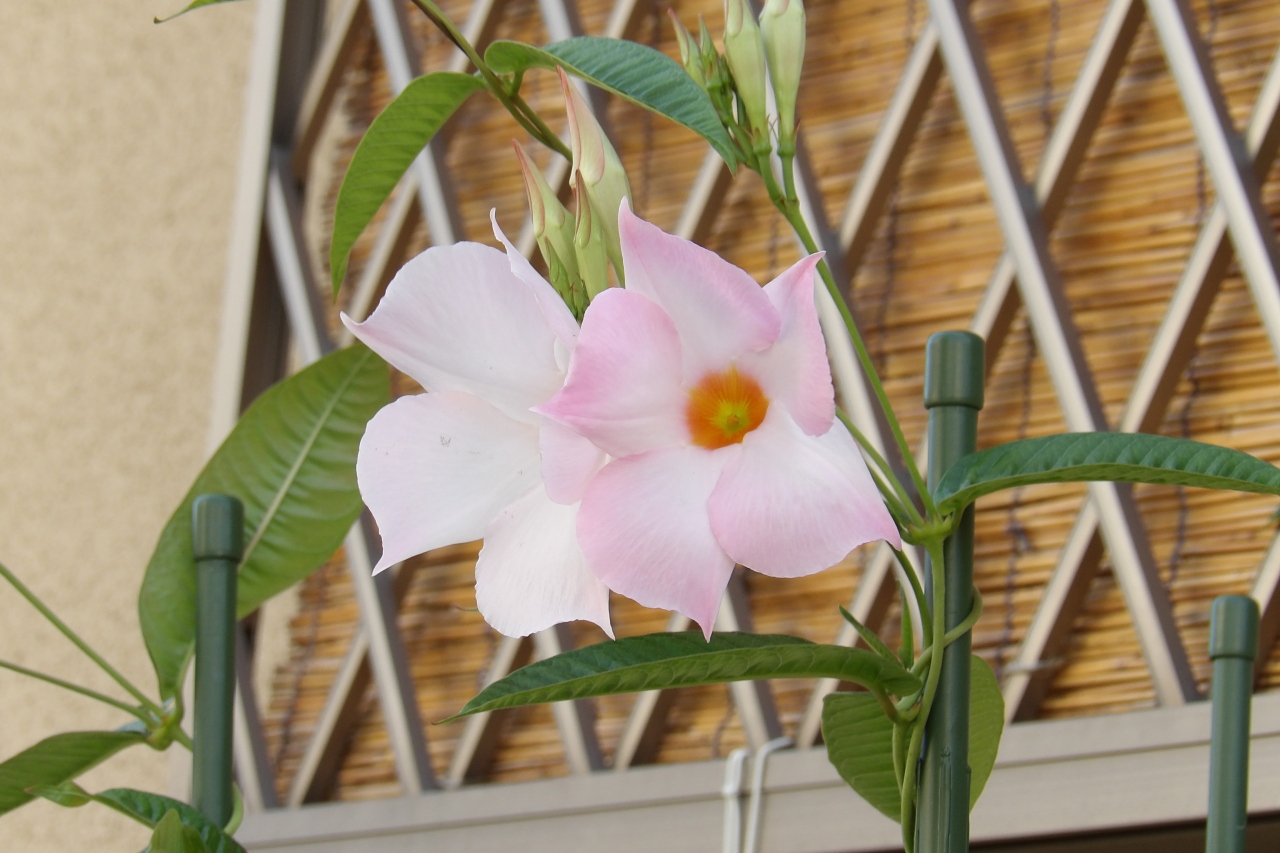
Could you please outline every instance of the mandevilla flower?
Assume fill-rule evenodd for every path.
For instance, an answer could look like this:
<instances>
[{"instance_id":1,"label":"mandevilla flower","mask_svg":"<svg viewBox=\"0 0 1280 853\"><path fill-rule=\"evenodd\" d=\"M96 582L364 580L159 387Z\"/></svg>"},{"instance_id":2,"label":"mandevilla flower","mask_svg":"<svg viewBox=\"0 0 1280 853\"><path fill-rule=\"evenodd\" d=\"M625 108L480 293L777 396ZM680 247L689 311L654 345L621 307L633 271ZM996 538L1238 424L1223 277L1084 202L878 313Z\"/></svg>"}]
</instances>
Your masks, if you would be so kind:
<instances>
[{"instance_id":1,"label":"mandevilla flower","mask_svg":"<svg viewBox=\"0 0 1280 853\"><path fill-rule=\"evenodd\" d=\"M585 618L611 634L607 588L588 570L576 540L576 502L561 499L604 462L603 455L586 440L530 411L560 389L580 329L560 297L510 244L493 219L494 230L508 253L473 242L430 248L400 269L372 316L363 323L342 320L362 342L421 384L428 393L399 398L371 419L358 451L357 475L361 493L378 523L384 550L374 572L433 548L485 538L476 567L476 603L489 625L510 636L526 635L563 621Z\"/></svg>"},{"instance_id":2,"label":"mandevilla flower","mask_svg":"<svg viewBox=\"0 0 1280 853\"><path fill-rule=\"evenodd\" d=\"M882 538L900 546L899 533L848 430L834 419L834 393L815 306L814 275L819 255L804 258L762 289L741 270L712 253L641 220L624 204L618 217L628 288L605 290L588 307L563 388L535 410L571 428L614 459L578 487L552 499L579 502L578 539L593 572L612 589L648 606L677 610L695 620L708 636L735 562L774 577L800 577L832 566L859 544ZM558 467L544 460L544 471Z\"/></svg>"}]
</instances>

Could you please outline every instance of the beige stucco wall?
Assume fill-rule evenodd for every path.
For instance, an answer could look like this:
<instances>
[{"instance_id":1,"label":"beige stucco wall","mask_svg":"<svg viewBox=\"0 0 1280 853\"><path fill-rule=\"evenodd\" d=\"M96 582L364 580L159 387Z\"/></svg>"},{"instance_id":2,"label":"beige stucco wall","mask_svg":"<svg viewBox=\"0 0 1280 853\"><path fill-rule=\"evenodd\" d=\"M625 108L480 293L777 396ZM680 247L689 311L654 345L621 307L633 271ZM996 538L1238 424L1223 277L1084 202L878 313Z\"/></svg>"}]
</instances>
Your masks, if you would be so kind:
<instances>
[{"instance_id":1,"label":"beige stucco wall","mask_svg":"<svg viewBox=\"0 0 1280 853\"><path fill-rule=\"evenodd\" d=\"M162 524L200 467L204 451L253 15L249 2L202 10L159 27L151 17L178 9L181 0L96 0L92 2L0 1L0 558L136 683L154 691L154 681L137 629L135 598L140 575ZM97 806L71 811L36 802L0 819L0 848L8 853L43 853L65 850L136 851L145 845L146 830ZM60 729L115 727L128 718L106 707L0 671L0 756L6 757ZM0 589L0 658L44 669L109 692L113 686L5 586ZM87 777L90 788L124 785L164 790L166 759L142 747L121 756Z\"/></svg>"}]
</instances>

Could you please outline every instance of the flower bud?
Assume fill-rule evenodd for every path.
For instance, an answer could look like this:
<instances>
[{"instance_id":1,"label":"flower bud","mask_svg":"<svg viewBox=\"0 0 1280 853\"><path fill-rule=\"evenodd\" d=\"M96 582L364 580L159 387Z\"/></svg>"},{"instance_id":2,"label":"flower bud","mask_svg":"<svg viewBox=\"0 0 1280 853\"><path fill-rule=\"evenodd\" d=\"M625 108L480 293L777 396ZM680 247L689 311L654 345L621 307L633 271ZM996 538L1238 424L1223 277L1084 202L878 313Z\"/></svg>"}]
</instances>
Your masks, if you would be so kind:
<instances>
[{"instance_id":1,"label":"flower bud","mask_svg":"<svg viewBox=\"0 0 1280 853\"><path fill-rule=\"evenodd\" d=\"M764 46L759 27L746 0L726 0L725 11L726 26L724 36L725 56L734 81L734 86L747 116L751 132L767 130L766 105L766 66Z\"/></svg>"},{"instance_id":2,"label":"flower bud","mask_svg":"<svg viewBox=\"0 0 1280 853\"><path fill-rule=\"evenodd\" d=\"M802 0L767 0L759 21L768 61L769 74L778 110L780 148L784 147L781 143L793 143L794 138L796 101L803 67L806 35L806 17Z\"/></svg>"},{"instance_id":3,"label":"flower bud","mask_svg":"<svg viewBox=\"0 0 1280 853\"><path fill-rule=\"evenodd\" d=\"M575 175L574 192L576 203L576 217L573 244L576 255L576 264L589 301L609 286L608 273L609 257L607 252L605 234L601 227L602 219L589 201L583 175L580 171Z\"/></svg>"},{"instance_id":4,"label":"flower bud","mask_svg":"<svg viewBox=\"0 0 1280 853\"><path fill-rule=\"evenodd\" d=\"M672 20L680 52L682 64L686 71L702 88L706 88L706 81L703 75L701 54L695 43L692 35L680 20L674 9L668 8L668 13Z\"/></svg>"},{"instance_id":5,"label":"flower bud","mask_svg":"<svg viewBox=\"0 0 1280 853\"><path fill-rule=\"evenodd\" d=\"M589 202L597 216L596 228L603 236L608 255L621 279L623 267L618 226L618 212L623 199L630 200L631 191L627 177L618 155L583 98L570 83L562 68L558 70L565 95L570 129L573 167L572 177L581 176L583 189L579 199L579 210L585 200Z\"/></svg>"},{"instance_id":6,"label":"flower bud","mask_svg":"<svg viewBox=\"0 0 1280 853\"><path fill-rule=\"evenodd\" d=\"M536 239L540 250L550 269L552 254L556 255L565 266L570 277L575 277L577 273L573 244L574 224L568 213L535 164L529 160L522 147L513 141L518 160L523 174Z\"/></svg>"}]
</instances>

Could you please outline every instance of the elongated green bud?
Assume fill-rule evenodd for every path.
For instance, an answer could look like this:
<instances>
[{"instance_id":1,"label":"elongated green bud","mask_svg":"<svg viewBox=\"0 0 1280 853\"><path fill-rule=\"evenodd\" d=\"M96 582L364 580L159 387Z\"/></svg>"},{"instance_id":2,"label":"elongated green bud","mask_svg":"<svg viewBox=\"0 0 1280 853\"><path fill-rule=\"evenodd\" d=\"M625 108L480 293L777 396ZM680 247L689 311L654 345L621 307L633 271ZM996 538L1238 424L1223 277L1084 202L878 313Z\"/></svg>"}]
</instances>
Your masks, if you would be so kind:
<instances>
[{"instance_id":1,"label":"elongated green bud","mask_svg":"<svg viewBox=\"0 0 1280 853\"><path fill-rule=\"evenodd\" d=\"M576 277L577 273L573 244L574 224L571 217L536 165L529 159L520 144L512 140L521 168L538 246L550 268L552 253L559 257L570 277Z\"/></svg>"},{"instance_id":2,"label":"elongated green bud","mask_svg":"<svg viewBox=\"0 0 1280 853\"><path fill-rule=\"evenodd\" d=\"M570 130L574 181L581 175L582 185L578 206L580 211L584 201L589 202L597 216L595 228L604 241L608 258L613 264L621 281L623 267L618 226L618 213L623 199L630 201L631 191L625 170L615 150L583 99L562 69L558 69L565 97Z\"/></svg>"},{"instance_id":3,"label":"elongated green bud","mask_svg":"<svg viewBox=\"0 0 1280 853\"><path fill-rule=\"evenodd\" d=\"M683 65L686 71L702 88L706 89L706 80L703 74L701 54L692 35L685 27L672 7L668 9L668 13L673 23Z\"/></svg>"},{"instance_id":4,"label":"elongated green bud","mask_svg":"<svg viewBox=\"0 0 1280 853\"><path fill-rule=\"evenodd\" d=\"M576 217L573 244L576 254L576 261L588 302L609 286L608 273L609 259L601 218L587 198L587 192L583 176L581 172L575 175L574 191L576 203Z\"/></svg>"},{"instance_id":5,"label":"elongated green bud","mask_svg":"<svg viewBox=\"0 0 1280 853\"><path fill-rule=\"evenodd\" d=\"M779 150L794 150L796 101L803 67L806 37L806 16L802 0L767 0L760 18L760 26L768 62L769 75L776 101L779 121Z\"/></svg>"},{"instance_id":6,"label":"elongated green bud","mask_svg":"<svg viewBox=\"0 0 1280 853\"><path fill-rule=\"evenodd\" d=\"M724 35L725 57L732 75L735 89L745 111L753 133L767 131L766 94L766 60L764 46L759 27L746 0L725 0L725 31Z\"/></svg>"}]
</instances>

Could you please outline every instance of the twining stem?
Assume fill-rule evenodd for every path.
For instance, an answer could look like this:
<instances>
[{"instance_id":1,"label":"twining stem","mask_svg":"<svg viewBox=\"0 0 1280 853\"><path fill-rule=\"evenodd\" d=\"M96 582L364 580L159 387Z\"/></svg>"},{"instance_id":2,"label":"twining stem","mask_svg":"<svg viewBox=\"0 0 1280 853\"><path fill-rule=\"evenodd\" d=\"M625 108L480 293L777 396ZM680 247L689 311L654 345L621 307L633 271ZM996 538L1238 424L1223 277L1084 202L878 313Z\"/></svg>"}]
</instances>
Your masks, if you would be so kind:
<instances>
[{"instance_id":1,"label":"twining stem","mask_svg":"<svg viewBox=\"0 0 1280 853\"><path fill-rule=\"evenodd\" d=\"M412 0L419 10L461 50L480 73L491 93L525 129L532 136L567 159L571 159L571 151L517 93L508 93L502 81L483 60L474 47L432 0Z\"/></svg>"},{"instance_id":2,"label":"twining stem","mask_svg":"<svg viewBox=\"0 0 1280 853\"><path fill-rule=\"evenodd\" d=\"M927 648L933 643L933 637L932 622L929 616L930 612L930 607L921 584L919 575L908 555L903 551L892 549L895 556L907 576L921 616L923 633L922 642L922 648Z\"/></svg>"},{"instance_id":3,"label":"twining stem","mask_svg":"<svg viewBox=\"0 0 1280 853\"><path fill-rule=\"evenodd\" d=\"M837 407L837 415L863 450L892 486L894 492L909 512L909 519L920 525L924 525L924 520L916 508L911 496L897 478L892 468L866 436L855 425L846 412Z\"/></svg>"},{"instance_id":4,"label":"twining stem","mask_svg":"<svg viewBox=\"0 0 1280 853\"><path fill-rule=\"evenodd\" d=\"M145 715L141 709L130 705L106 695L85 687L71 683L47 674L5 661L0 660L0 668L9 670L62 688L67 690L93 699L121 710L135 717L149 726L154 723L154 719Z\"/></svg>"},{"instance_id":5,"label":"twining stem","mask_svg":"<svg viewBox=\"0 0 1280 853\"><path fill-rule=\"evenodd\" d=\"M0 563L0 575L6 580L34 607L54 626L129 694L140 701L143 706L158 716L162 716L163 712L159 706L144 694L94 650L55 614L4 565Z\"/></svg>"},{"instance_id":6,"label":"twining stem","mask_svg":"<svg viewBox=\"0 0 1280 853\"><path fill-rule=\"evenodd\" d=\"M906 853L913 853L914 841L914 813L916 790L916 770L926 726L941 676L943 655L934 653L930 660L919 712L914 725L906 762L903 786L901 790L900 811ZM926 543L930 561L933 599L931 611L934 637L945 638L945 577L943 539L933 538Z\"/></svg>"},{"instance_id":7,"label":"twining stem","mask_svg":"<svg viewBox=\"0 0 1280 853\"><path fill-rule=\"evenodd\" d=\"M818 264L818 271L839 312L853 344L856 354L889 426L896 444L915 486L925 505L926 513L931 520L937 517L937 510L893 409L849 308L824 257ZM772 175L772 169L764 168L761 173L773 204L789 223L808 252L817 253L818 247L797 204L788 201Z\"/></svg>"},{"instance_id":8,"label":"twining stem","mask_svg":"<svg viewBox=\"0 0 1280 853\"><path fill-rule=\"evenodd\" d=\"M983 605L982 598L975 588L974 603L969 615L960 623L945 634L941 646L944 648L962 636L974 626L981 616L983 611ZM929 664L937 646L931 645L923 649L920 657L911 668L912 673L918 675L921 670Z\"/></svg>"}]
</instances>

